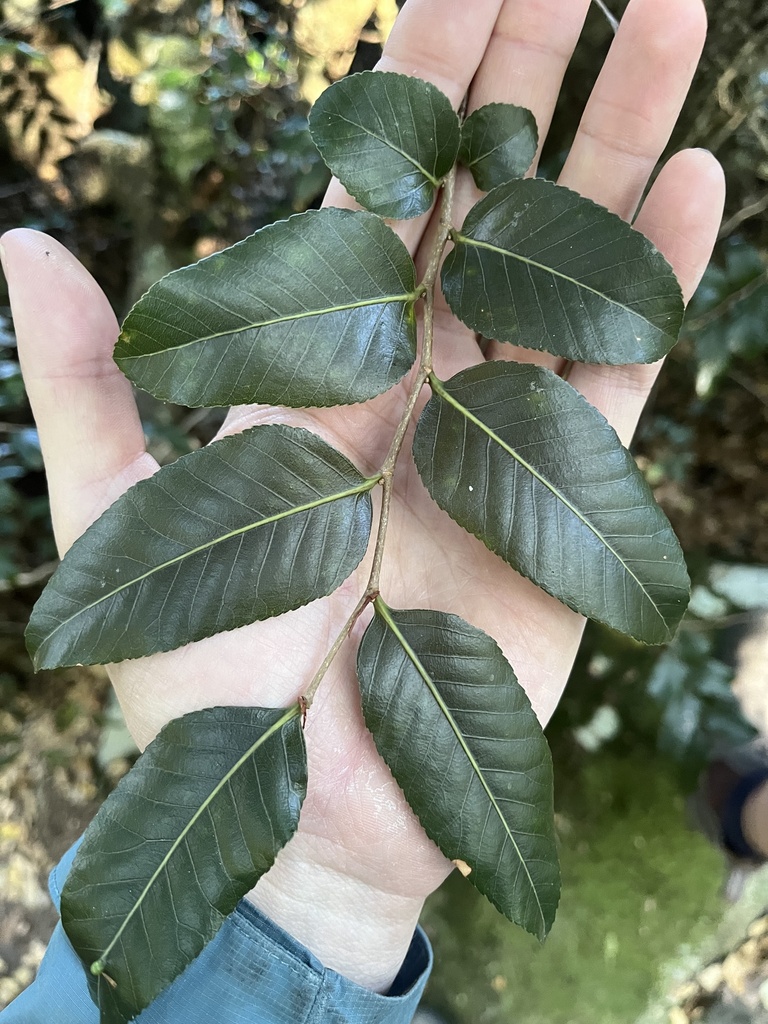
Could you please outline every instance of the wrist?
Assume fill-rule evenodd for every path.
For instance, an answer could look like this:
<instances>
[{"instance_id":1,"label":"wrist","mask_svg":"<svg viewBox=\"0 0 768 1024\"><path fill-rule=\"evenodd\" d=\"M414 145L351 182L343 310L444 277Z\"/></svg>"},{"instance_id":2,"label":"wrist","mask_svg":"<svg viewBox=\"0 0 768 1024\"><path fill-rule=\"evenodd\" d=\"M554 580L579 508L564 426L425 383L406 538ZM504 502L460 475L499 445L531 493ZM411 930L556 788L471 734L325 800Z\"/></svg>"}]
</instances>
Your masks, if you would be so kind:
<instances>
[{"instance_id":1,"label":"wrist","mask_svg":"<svg viewBox=\"0 0 768 1024\"><path fill-rule=\"evenodd\" d=\"M420 897L399 895L373 885L348 869L343 851L327 840L299 832L279 855L274 865L247 897L252 904L316 956L321 963L358 985L376 992L386 993L394 981L410 947L424 901Z\"/></svg>"}]
</instances>

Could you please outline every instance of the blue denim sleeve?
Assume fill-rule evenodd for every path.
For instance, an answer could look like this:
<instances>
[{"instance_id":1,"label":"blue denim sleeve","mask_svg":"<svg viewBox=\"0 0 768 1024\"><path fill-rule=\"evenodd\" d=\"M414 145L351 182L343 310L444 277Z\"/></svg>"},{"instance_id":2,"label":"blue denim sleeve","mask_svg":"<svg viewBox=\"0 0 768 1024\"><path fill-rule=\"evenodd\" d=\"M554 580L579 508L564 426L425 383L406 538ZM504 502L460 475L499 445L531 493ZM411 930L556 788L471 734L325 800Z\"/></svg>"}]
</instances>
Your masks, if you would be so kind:
<instances>
[{"instance_id":1,"label":"blue denim sleeve","mask_svg":"<svg viewBox=\"0 0 768 1024\"><path fill-rule=\"evenodd\" d=\"M140 1024L292 1024L410 1024L432 967L432 953L425 934L418 928L403 965L389 993L383 996L362 988L325 967L315 957L246 901L242 901L201 955L156 1001L135 1019ZM0 1024L98 1024L99 1014L89 995L84 971L59 923L53 935L35 982L0 1013ZM61 887L75 855L73 847L52 872L50 884L53 901L59 906Z\"/></svg>"}]
</instances>

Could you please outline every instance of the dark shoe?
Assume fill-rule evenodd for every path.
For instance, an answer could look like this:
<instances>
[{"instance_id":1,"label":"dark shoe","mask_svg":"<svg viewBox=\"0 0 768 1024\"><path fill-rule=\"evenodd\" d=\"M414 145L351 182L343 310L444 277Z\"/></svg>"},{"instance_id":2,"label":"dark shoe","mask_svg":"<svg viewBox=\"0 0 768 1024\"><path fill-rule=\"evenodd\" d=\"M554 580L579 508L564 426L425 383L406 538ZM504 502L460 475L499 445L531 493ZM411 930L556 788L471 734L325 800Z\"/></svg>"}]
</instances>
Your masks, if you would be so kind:
<instances>
[{"instance_id":1,"label":"dark shoe","mask_svg":"<svg viewBox=\"0 0 768 1024\"><path fill-rule=\"evenodd\" d=\"M726 897L734 901L740 895L747 877L767 860L749 845L742 831L741 816L746 801L757 788L768 780L768 747L762 739L744 747L714 756L702 774L697 792L692 799L693 816L699 828L725 855L729 874L726 884Z\"/></svg>"}]
</instances>

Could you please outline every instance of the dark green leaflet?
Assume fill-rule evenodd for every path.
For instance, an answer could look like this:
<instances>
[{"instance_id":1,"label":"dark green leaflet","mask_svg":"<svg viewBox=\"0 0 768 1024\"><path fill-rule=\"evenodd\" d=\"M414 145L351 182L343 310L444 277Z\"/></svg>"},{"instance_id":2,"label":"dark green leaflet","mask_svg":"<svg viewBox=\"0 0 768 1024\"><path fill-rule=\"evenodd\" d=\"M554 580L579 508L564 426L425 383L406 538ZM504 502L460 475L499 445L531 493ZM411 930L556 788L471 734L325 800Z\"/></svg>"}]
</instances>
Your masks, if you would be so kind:
<instances>
[{"instance_id":1,"label":"dark green leaflet","mask_svg":"<svg viewBox=\"0 0 768 1024\"><path fill-rule=\"evenodd\" d=\"M361 642L358 659L364 715L379 750L428 834L449 858L462 860L472 869L468 879L506 916L543 940L553 921L559 897L559 877L552 819L552 765L547 743L526 695L495 641L457 616L429 610L392 610L378 599L376 613Z\"/></svg>"},{"instance_id":2,"label":"dark green leaflet","mask_svg":"<svg viewBox=\"0 0 768 1024\"><path fill-rule=\"evenodd\" d=\"M87 829L62 894L62 922L70 941L89 972L89 988L101 1011L101 1024L124 1024L141 1011L181 973L215 935L241 898L251 890L296 829L307 783L306 759L299 707L289 709L213 708L185 715L166 726L108 798L92 825Z\"/></svg>"},{"instance_id":3,"label":"dark green leaflet","mask_svg":"<svg viewBox=\"0 0 768 1024\"><path fill-rule=\"evenodd\" d=\"M452 518L535 583L572 608L649 644L662 643L671 638L688 604L689 580L678 540L635 463L604 418L561 378L544 368L508 362L488 362L459 373L447 382L433 381L434 393L418 424L413 449L418 470L433 498Z\"/></svg>"},{"instance_id":4,"label":"dark green leaflet","mask_svg":"<svg viewBox=\"0 0 768 1024\"><path fill-rule=\"evenodd\" d=\"M647 363L664 356L676 342L684 312L682 293L671 267L650 241L609 211L567 189L539 178L513 181L494 189L470 211L441 270L443 290L452 311L467 325L487 338L548 352L576 361L612 364Z\"/></svg>"},{"instance_id":5,"label":"dark green leaflet","mask_svg":"<svg viewBox=\"0 0 768 1024\"><path fill-rule=\"evenodd\" d=\"M151 287L128 314L114 354L117 363L135 384L162 399L192 406L268 403L300 407L348 404L367 400L393 386L412 366L416 351L415 303L417 296L414 264L401 240L380 219L363 212L326 209L308 212L268 226L243 241L192 266L171 273Z\"/></svg>"},{"instance_id":6,"label":"dark green leaflet","mask_svg":"<svg viewBox=\"0 0 768 1024\"><path fill-rule=\"evenodd\" d=\"M448 98L431 84L414 77L392 73L364 72L346 78L323 93L313 106L309 122L311 134L325 162L351 194L366 208L381 216L397 219L411 218L427 212L433 204L439 184L455 163L461 139L459 120Z\"/></svg>"},{"instance_id":7,"label":"dark green leaflet","mask_svg":"<svg viewBox=\"0 0 768 1024\"><path fill-rule=\"evenodd\" d=\"M79 663L106 663L167 650L295 608L335 590L357 566L366 549L371 525L371 490L377 479L366 480L346 458L308 430L268 424L225 438L178 460L129 490L73 545L33 610L26 639L37 668Z\"/></svg>"}]
</instances>

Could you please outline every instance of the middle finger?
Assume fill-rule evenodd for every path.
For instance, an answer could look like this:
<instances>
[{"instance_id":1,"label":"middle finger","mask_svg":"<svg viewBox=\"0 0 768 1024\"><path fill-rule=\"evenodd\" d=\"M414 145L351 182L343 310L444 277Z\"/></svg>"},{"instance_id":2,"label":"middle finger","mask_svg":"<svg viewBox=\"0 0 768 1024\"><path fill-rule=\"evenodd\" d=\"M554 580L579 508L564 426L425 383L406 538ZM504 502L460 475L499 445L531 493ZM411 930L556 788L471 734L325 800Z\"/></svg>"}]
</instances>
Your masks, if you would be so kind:
<instances>
[{"instance_id":1,"label":"middle finger","mask_svg":"<svg viewBox=\"0 0 768 1024\"><path fill-rule=\"evenodd\" d=\"M482 60L494 27L502 0L409 0L396 20L376 70L415 76L430 82L447 95L455 107L459 106ZM393 226L413 255L418 247L430 218L429 213L412 220L397 222ZM338 180L334 179L329 186L323 205L359 209L358 205L348 194Z\"/></svg>"},{"instance_id":2,"label":"middle finger","mask_svg":"<svg viewBox=\"0 0 768 1024\"><path fill-rule=\"evenodd\" d=\"M482 62L472 83L469 97L468 112L492 102L517 104L531 110L537 122L540 146L546 136L565 72L579 38L591 0L505 0L501 8ZM436 297L436 318L441 330L440 344L436 351L438 375L452 374L469 362L477 362L480 357L474 341L475 334L453 317L440 291ZM468 172L461 172L457 184L453 223L460 227L469 210L482 196ZM561 361L548 354L506 345L494 358L513 358L522 362L532 361L555 368Z\"/></svg>"},{"instance_id":3,"label":"middle finger","mask_svg":"<svg viewBox=\"0 0 768 1024\"><path fill-rule=\"evenodd\" d=\"M559 182L594 200L625 219L633 216L650 176L668 141L688 91L703 45L706 32L706 15L702 0L632 0L625 13L618 32L586 108Z\"/></svg>"},{"instance_id":4,"label":"middle finger","mask_svg":"<svg viewBox=\"0 0 768 1024\"><path fill-rule=\"evenodd\" d=\"M630 0L583 116L559 182L629 220L634 213L651 174L668 141L684 101L703 46L706 29L706 15L702 0ZM487 350L488 359L521 359L520 351L494 341ZM546 355L546 365L559 372L565 361ZM539 352L529 351L528 360L544 362Z\"/></svg>"}]
</instances>

